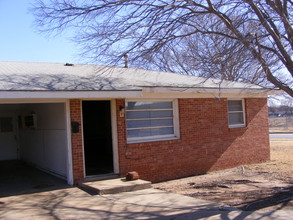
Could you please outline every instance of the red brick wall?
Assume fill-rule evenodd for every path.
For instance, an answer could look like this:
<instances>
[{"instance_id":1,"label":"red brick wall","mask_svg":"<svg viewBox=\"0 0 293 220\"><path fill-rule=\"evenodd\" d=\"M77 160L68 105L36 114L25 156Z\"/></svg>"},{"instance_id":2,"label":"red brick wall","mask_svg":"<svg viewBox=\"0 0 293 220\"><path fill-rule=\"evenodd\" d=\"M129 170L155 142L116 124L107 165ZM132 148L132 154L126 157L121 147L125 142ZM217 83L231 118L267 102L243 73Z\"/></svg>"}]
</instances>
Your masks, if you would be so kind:
<instances>
[{"instance_id":1,"label":"red brick wall","mask_svg":"<svg viewBox=\"0 0 293 220\"><path fill-rule=\"evenodd\" d=\"M80 180L84 179L84 175L83 154L83 145L82 136L81 115L81 100L75 99L71 100L70 101L70 114L71 122L77 122L80 124L78 133L71 133L72 149L72 155L73 175L74 183L76 183Z\"/></svg>"},{"instance_id":2,"label":"red brick wall","mask_svg":"<svg viewBox=\"0 0 293 220\"><path fill-rule=\"evenodd\" d=\"M117 124L118 138L119 164L120 174L123 175L129 171L138 171L142 179L150 180L154 182L177 178L191 175L204 173L208 171L217 170L245 164L261 162L269 159L269 149L268 126L266 99L246 99L245 102L247 127L241 128L228 128L227 103L227 99L178 99L179 111L180 139L176 140L151 142L134 144L126 144L126 138L125 117L120 117L119 112L119 107L126 105L123 99L116 100L117 106ZM83 152L82 137L82 126L78 133L72 133L72 149L73 169L74 183L84 178ZM81 123L81 100L70 100L70 113L71 121L75 121Z\"/></svg>"},{"instance_id":3,"label":"red brick wall","mask_svg":"<svg viewBox=\"0 0 293 220\"><path fill-rule=\"evenodd\" d=\"M180 139L176 140L152 142L133 144L126 144L126 137L125 118L119 116L119 106L124 105L124 99L117 100L117 125L118 135L119 157L120 174L123 175L127 172L135 170L140 174L141 178L155 182L197 174L201 174L210 171L228 168L244 164L256 163L268 160L270 156L269 149L267 106L265 98L245 99L246 117L246 122L247 126L243 128L228 128L227 99L178 99L179 111Z\"/></svg>"}]
</instances>

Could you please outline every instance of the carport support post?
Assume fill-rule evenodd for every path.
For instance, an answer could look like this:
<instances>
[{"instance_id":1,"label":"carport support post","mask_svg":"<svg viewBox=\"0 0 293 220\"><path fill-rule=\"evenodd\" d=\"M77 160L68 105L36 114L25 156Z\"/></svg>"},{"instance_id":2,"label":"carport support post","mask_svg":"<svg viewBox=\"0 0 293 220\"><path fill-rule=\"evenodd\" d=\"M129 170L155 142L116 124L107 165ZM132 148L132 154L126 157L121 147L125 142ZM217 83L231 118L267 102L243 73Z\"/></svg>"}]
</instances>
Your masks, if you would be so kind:
<instances>
[{"instance_id":1,"label":"carport support post","mask_svg":"<svg viewBox=\"0 0 293 220\"><path fill-rule=\"evenodd\" d=\"M70 116L71 122L77 123L79 124L79 128L77 132L72 132L71 130L72 153L73 178L74 184L75 184L79 181L84 179L84 162L83 149L82 128L82 115L81 104L81 100L77 99L73 99L71 100L70 101Z\"/></svg>"}]
</instances>

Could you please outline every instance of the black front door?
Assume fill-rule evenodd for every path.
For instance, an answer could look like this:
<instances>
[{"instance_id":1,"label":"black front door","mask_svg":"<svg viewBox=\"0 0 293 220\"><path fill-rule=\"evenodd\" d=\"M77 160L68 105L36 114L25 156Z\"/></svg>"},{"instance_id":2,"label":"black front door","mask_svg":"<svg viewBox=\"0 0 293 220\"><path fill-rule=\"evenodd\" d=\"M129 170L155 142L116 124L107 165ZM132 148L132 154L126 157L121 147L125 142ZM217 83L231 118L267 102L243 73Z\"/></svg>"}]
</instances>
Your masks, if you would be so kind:
<instances>
[{"instance_id":1,"label":"black front door","mask_svg":"<svg viewBox=\"0 0 293 220\"><path fill-rule=\"evenodd\" d=\"M86 176L97 175L102 174L113 173L113 160L112 141L111 116L110 101L82 101L83 115L83 122L84 144L84 151Z\"/></svg>"}]
</instances>

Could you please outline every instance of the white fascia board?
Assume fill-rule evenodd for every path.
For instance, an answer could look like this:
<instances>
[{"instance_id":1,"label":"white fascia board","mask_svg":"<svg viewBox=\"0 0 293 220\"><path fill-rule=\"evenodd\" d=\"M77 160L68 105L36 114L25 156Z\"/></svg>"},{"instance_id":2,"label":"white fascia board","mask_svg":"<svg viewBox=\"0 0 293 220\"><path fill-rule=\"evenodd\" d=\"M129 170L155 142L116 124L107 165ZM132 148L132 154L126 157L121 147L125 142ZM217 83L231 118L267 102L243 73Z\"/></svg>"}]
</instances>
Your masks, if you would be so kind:
<instances>
[{"instance_id":1,"label":"white fascia board","mask_svg":"<svg viewBox=\"0 0 293 220\"><path fill-rule=\"evenodd\" d=\"M44 99L28 98L21 99L19 98L14 98L4 99L0 98L0 104L20 104L37 103L67 103L65 102L69 99Z\"/></svg>"},{"instance_id":2,"label":"white fascia board","mask_svg":"<svg viewBox=\"0 0 293 220\"><path fill-rule=\"evenodd\" d=\"M140 97L142 96L141 91L0 91L0 100L3 99L77 99L98 98L135 98Z\"/></svg>"},{"instance_id":3,"label":"white fascia board","mask_svg":"<svg viewBox=\"0 0 293 220\"><path fill-rule=\"evenodd\" d=\"M278 94L280 93L280 91L264 89L221 89L221 90L213 88L186 88L164 87L143 87L142 91L138 90L132 91L0 91L0 102L4 103L23 102L23 101L30 102L47 102L52 99L52 103L58 101L63 102L68 99L102 99L135 98L216 98L235 97L235 96L244 98L247 97L267 97L267 95Z\"/></svg>"}]
</instances>

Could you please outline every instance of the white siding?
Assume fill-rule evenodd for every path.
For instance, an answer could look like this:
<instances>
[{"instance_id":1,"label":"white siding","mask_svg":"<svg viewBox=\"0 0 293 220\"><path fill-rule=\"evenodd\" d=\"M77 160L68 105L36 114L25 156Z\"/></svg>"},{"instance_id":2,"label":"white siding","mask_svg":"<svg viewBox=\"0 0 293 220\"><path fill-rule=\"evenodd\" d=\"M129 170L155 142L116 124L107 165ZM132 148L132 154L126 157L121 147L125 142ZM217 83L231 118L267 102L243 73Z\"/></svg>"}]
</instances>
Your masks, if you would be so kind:
<instances>
[{"instance_id":1,"label":"white siding","mask_svg":"<svg viewBox=\"0 0 293 220\"><path fill-rule=\"evenodd\" d=\"M20 143L21 159L27 162L37 166L41 168L52 172L65 177L67 176L66 159L66 132L65 111L64 104L60 103L48 104L29 104L21 105L20 109L20 113L24 115L34 113L37 117L37 126L35 129L21 128L19 134L20 132Z\"/></svg>"}]
</instances>

